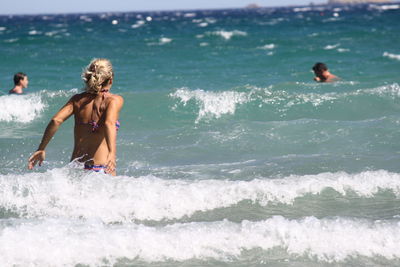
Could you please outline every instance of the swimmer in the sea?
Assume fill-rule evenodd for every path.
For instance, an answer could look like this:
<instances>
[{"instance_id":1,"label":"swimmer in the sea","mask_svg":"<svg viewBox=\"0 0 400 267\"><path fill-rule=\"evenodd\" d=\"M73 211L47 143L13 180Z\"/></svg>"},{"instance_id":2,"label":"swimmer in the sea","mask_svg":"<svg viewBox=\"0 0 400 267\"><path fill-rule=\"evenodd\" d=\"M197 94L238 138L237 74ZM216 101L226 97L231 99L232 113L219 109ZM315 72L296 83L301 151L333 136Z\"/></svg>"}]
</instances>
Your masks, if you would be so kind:
<instances>
[{"instance_id":1,"label":"swimmer in the sea","mask_svg":"<svg viewBox=\"0 0 400 267\"><path fill-rule=\"evenodd\" d=\"M116 142L117 132L120 126L118 119L120 111L123 105L123 98L110 92L113 82L114 74L112 66L110 61L106 59L94 59L82 73L82 77L85 83L85 92L74 95L53 117L49 123L45 131L41 142L36 152L28 159L28 168L32 169L38 162L40 166L45 159L45 148L63 122L73 115L75 123L74 130L74 147L71 160L77 160L84 163L84 169L95 171L102 171L116 176Z\"/></svg>"},{"instance_id":2,"label":"swimmer in the sea","mask_svg":"<svg viewBox=\"0 0 400 267\"><path fill-rule=\"evenodd\" d=\"M22 94L24 93L24 89L28 87L28 83L29 83L28 77L25 73L19 72L15 74L13 79L14 81L14 88L9 91L9 94Z\"/></svg>"},{"instance_id":3,"label":"swimmer in the sea","mask_svg":"<svg viewBox=\"0 0 400 267\"><path fill-rule=\"evenodd\" d=\"M329 72L329 69L328 69L326 64L322 63L319 62L314 65L312 69L313 70L315 75L314 80L318 82L334 82L339 80L340 78L336 76Z\"/></svg>"}]
</instances>

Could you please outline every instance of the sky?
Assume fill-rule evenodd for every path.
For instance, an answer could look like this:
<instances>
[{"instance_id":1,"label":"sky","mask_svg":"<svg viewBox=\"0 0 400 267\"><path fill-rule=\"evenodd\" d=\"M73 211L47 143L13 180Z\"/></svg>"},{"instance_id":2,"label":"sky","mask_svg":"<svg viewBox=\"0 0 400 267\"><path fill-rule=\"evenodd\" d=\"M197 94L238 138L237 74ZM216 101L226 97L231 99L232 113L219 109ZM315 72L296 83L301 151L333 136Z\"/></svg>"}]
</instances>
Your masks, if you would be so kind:
<instances>
[{"instance_id":1,"label":"sky","mask_svg":"<svg viewBox=\"0 0 400 267\"><path fill-rule=\"evenodd\" d=\"M197 9L231 8L240 7L244 7L251 3L255 3L261 6L269 7L274 6L299 5L307 5L311 2L317 4L326 3L328 0L66 0L13 0L0 0L0 14L41 14L64 13L98 12L117 11L127 12L132 11L166 10Z\"/></svg>"}]
</instances>

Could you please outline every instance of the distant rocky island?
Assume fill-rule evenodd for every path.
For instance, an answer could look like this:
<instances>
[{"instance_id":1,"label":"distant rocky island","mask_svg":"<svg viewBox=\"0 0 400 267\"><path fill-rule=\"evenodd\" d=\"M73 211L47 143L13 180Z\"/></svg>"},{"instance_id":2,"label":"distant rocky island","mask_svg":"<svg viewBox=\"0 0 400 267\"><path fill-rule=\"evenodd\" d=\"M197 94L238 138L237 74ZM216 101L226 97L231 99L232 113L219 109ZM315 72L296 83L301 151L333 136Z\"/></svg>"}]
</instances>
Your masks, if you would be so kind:
<instances>
[{"instance_id":1,"label":"distant rocky island","mask_svg":"<svg viewBox=\"0 0 400 267\"><path fill-rule=\"evenodd\" d=\"M352 4L369 3L386 3L393 2L390 0L329 0L328 3L329 4Z\"/></svg>"}]
</instances>

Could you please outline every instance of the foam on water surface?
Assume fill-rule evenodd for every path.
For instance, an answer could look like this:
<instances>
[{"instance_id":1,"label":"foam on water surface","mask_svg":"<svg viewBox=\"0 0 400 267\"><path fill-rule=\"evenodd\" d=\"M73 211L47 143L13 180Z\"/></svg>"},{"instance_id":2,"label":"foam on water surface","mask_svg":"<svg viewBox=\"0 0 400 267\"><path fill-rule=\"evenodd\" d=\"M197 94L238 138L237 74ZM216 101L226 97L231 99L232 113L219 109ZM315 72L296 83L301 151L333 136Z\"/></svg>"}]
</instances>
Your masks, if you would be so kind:
<instances>
[{"instance_id":1,"label":"foam on water surface","mask_svg":"<svg viewBox=\"0 0 400 267\"><path fill-rule=\"evenodd\" d=\"M400 55L398 54L396 54L385 52L384 51L383 56L391 59L400 60Z\"/></svg>"},{"instance_id":2,"label":"foam on water surface","mask_svg":"<svg viewBox=\"0 0 400 267\"><path fill-rule=\"evenodd\" d=\"M238 30L228 31L222 30L218 30L220 31L206 32L206 35L217 36L221 37L226 40L230 40L232 37L237 36L247 36L247 32L242 31Z\"/></svg>"},{"instance_id":3,"label":"foam on water surface","mask_svg":"<svg viewBox=\"0 0 400 267\"><path fill-rule=\"evenodd\" d=\"M400 258L398 246L400 242L400 221L372 221L341 218L323 219L308 217L298 220L289 220L277 215L267 220L255 222L247 221L235 223L226 220L214 222L200 222L184 224L174 224L161 227L152 227L134 224L114 225L105 225L97 221L68 221L51 219L22 222L15 220L1 220L0 243L8 246L0 246L0 260L5 266L22 265L59 266L81 264L111 266L123 258L148 262L183 261L192 259L207 260L211 259L226 262L241 258L243 252L255 249L261 249L273 253L273 249L282 249L290 260L301 257L322 262L342 262L359 257L379 257L389 260L395 260Z\"/></svg>"},{"instance_id":4,"label":"foam on water surface","mask_svg":"<svg viewBox=\"0 0 400 267\"><path fill-rule=\"evenodd\" d=\"M344 196L350 193L365 198L372 198L381 191L387 191L400 198L400 175L383 171L362 172L358 174L336 173L324 173L316 175L292 176L276 179L256 179L249 181L210 180L199 180L195 181L180 179L168 180L150 176L136 178L127 176L119 176L111 179L106 175L84 172L83 177L80 171L65 167L60 169L55 169L42 173L37 173L18 175L0 175L0 192L2 196L0 203L0 207L31 218L40 217L95 218L107 222L128 222L138 220L152 220L157 221L164 220L179 219L185 216L191 216L195 213L230 207L246 200L263 206L279 203L291 206L296 199L310 195L319 195L329 188Z\"/></svg>"},{"instance_id":5,"label":"foam on water surface","mask_svg":"<svg viewBox=\"0 0 400 267\"><path fill-rule=\"evenodd\" d=\"M28 123L39 117L44 110L46 106L45 102L41 98L40 94L36 94L18 95L13 94L11 95L6 95L0 96L0 107L1 105L0 114L0 122L13 122Z\"/></svg>"},{"instance_id":6,"label":"foam on water surface","mask_svg":"<svg viewBox=\"0 0 400 267\"><path fill-rule=\"evenodd\" d=\"M364 101L365 96L375 96L392 101L396 99L400 96L400 87L398 83L391 84L370 88L357 89L344 92L317 92L291 91L279 89L275 89L276 86L263 87L249 86L245 86L246 90L236 91L223 91L219 92L202 90L200 89L192 90L188 88L183 88L177 89L169 95L172 99L177 99L179 102L173 106L173 110L187 106L192 101L197 105L198 109L196 122L203 120L218 119L225 115L234 115L238 107L256 103L258 106L258 110L261 111L267 107L272 107L283 116L290 110L296 107L301 106L307 107L310 112L317 111L316 108L325 105L332 105L347 102L355 103L358 101ZM338 87L346 85L355 85L355 82L339 82L333 87ZM317 85L313 84L309 87L316 87ZM312 110L308 105L310 103Z\"/></svg>"},{"instance_id":7,"label":"foam on water surface","mask_svg":"<svg viewBox=\"0 0 400 267\"><path fill-rule=\"evenodd\" d=\"M160 12L106 12L91 14L4 16L0 18L0 27L2 59L0 81L3 92L0 98L0 262L0 266L73 266L80 263L89 266L225 266L400 266L399 245L400 162L399 131L399 9L398 4L331 6ZM73 118L62 125L47 148L47 157L44 166L32 172L26 170L26 160L37 147L47 122L67 100L83 86L80 76L82 69L94 57L110 58L116 71L112 92L124 96L125 103L120 115L122 126L117 137L119 177L82 171L82 166L65 165L73 148ZM318 60L323 62L343 80L332 84L314 83L311 68ZM12 83L12 74L17 71L25 71L31 80L25 96L5 96Z\"/></svg>"},{"instance_id":8,"label":"foam on water surface","mask_svg":"<svg viewBox=\"0 0 400 267\"><path fill-rule=\"evenodd\" d=\"M184 88L175 91L174 93L170 94L171 97L179 99L181 103L185 106L190 100L194 99L198 103L200 107L196 123L202 119L207 118L219 118L225 114L235 114L236 106L245 103L249 101L249 97L243 92L226 91L222 92L207 92L203 90L194 90L194 91Z\"/></svg>"}]
</instances>

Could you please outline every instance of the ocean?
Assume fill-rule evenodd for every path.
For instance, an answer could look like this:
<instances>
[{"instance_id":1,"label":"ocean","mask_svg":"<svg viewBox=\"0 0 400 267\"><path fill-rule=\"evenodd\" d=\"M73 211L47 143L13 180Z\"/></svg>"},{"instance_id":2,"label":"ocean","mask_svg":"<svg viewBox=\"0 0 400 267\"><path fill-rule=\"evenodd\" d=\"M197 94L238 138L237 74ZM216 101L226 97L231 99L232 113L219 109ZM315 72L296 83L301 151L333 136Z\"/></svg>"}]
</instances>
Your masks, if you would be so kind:
<instances>
[{"instance_id":1,"label":"ocean","mask_svg":"<svg viewBox=\"0 0 400 267\"><path fill-rule=\"evenodd\" d=\"M16 16L0 17L0 198L0 266L356 266L400 266L400 4L370 5L353 6L318 6L252 9ZM26 170L27 159L37 147L49 119L73 95L82 91L83 85L80 74L89 61L97 57L109 58L114 65L115 77L112 92L123 96L125 103L120 115L121 128L117 140L117 177L85 171L80 163L70 161L73 145L73 118L64 123L48 146L46 163L32 171ZM324 84L314 82L311 68L317 62L325 62L332 73L342 78L339 82ZM19 71L27 73L31 81L25 95L7 95L12 86L12 75Z\"/></svg>"}]
</instances>

